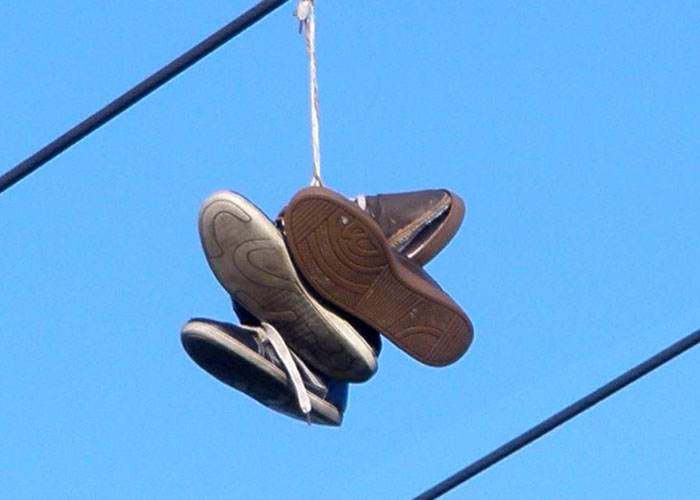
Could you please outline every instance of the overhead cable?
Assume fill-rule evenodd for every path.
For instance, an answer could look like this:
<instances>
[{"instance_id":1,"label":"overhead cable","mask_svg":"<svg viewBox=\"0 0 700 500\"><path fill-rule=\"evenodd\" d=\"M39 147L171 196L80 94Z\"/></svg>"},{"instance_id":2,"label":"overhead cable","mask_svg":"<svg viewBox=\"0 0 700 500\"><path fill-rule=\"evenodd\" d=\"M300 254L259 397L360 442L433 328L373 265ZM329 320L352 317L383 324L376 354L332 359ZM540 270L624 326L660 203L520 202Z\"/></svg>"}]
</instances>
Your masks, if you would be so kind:
<instances>
[{"instance_id":1,"label":"overhead cable","mask_svg":"<svg viewBox=\"0 0 700 500\"><path fill-rule=\"evenodd\" d=\"M0 194L7 189L54 158L145 97L205 57L290 0L264 0L186 52L77 125L34 154L18 164L0 177Z\"/></svg>"},{"instance_id":2,"label":"overhead cable","mask_svg":"<svg viewBox=\"0 0 700 500\"><path fill-rule=\"evenodd\" d=\"M581 399L555 414L519 436L496 449L420 495L413 500L434 500L470 479L561 425L656 369L671 360L700 343L700 329L655 355Z\"/></svg>"}]
</instances>

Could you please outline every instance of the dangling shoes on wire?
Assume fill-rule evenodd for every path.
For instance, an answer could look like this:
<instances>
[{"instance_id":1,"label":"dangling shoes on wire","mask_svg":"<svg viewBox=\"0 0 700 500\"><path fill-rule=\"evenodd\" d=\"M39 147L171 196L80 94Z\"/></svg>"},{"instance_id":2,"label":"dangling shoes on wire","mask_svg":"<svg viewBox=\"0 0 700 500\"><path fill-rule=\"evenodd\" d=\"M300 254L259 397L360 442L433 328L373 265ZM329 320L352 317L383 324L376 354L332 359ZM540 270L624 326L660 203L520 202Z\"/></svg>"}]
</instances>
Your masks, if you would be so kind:
<instances>
[{"instance_id":1,"label":"dangling shoes on wire","mask_svg":"<svg viewBox=\"0 0 700 500\"><path fill-rule=\"evenodd\" d=\"M258 326L238 326L206 319L197 318L186 323L181 330L181 340L186 351L199 366L224 383L243 392L267 407L297 419L324 425L337 426L341 424L347 401L348 383L329 379L316 373L289 349L279 333L269 324L263 322Z\"/></svg>"},{"instance_id":2,"label":"dangling shoes on wire","mask_svg":"<svg viewBox=\"0 0 700 500\"><path fill-rule=\"evenodd\" d=\"M208 262L216 278L231 296L233 300L258 319L271 325L279 331L290 348L317 370L335 379L357 382L368 380L376 372L379 347L379 335L370 331L364 336L351 324L324 306L308 291L296 272L281 234L272 222L256 207L241 195L228 191L220 191L211 196L204 202L199 215L199 233Z\"/></svg>"},{"instance_id":3,"label":"dangling shoes on wire","mask_svg":"<svg viewBox=\"0 0 700 500\"><path fill-rule=\"evenodd\" d=\"M310 187L302 190L293 197L283 214L284 230L289 250L299 270L311 287L324 299L381 332L400 348L421 362L435 366L443 366L453 363L465 353L473 338L473 327L467 315L434 281L419 265L431 259L455 233L463 217L464 207L458 197L448 192L427 192L406 203L414 208L418 213L405 212L399 219L390 215L399 212L401 203L389 198L362 197L355 203L334 192L322 187ZM404 250L412 250L415 262L397 251L390 242L391 236L396 236L393 243ZM405 229L416 221L415 230ZM421 223L421 211L426 214Z\"/></svg>"}]
</instances>

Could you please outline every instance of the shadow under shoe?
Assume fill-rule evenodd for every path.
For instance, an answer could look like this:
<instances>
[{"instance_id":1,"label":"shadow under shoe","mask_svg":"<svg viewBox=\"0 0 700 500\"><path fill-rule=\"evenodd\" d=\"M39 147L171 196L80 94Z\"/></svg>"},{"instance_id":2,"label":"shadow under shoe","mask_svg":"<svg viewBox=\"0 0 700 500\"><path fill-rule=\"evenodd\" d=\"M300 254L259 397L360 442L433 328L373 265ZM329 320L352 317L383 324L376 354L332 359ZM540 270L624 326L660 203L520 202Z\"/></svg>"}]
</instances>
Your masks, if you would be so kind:
<instances>
[{"instance_id":1,"label":"shadow under shoe","mask_svg":"<svg viewBox=\"0 0 700 500\"><path fill-rule=\"evenodd\" d=\"M298 358L293 358L303 383L303 387L294 387L288 369L266 339L261 327L242 327L206 319L198 318L186 322L181 331L181 341L187 353L199 366L222 382L244 393L265 406L296 419L323 425L340 426L347 403L348 383L327 378L315 373ZM308 396L308 414L300 405L298 391L304 391Z\"/></svg>"},{"instance_id":2,"label":"shadow under shoe","mask_svg":"<svg viewBox=\"0 0 700 500\"><path fill-rule=\"evenodd\" d=\"M322 297L349 314L356 317L382 333L400 348L421 362L435 366L443 366L453 363L465 353L473 339L473 327L466 313L416 264L398 252L390 245L385 233L369 213L337 193L321 187L310 187L302 190L293 197L283 216L287 245L298 269L312 288ZM456 224L452 221L450 230L453 235L463 216L457 213ZM421 258L434 255L437 244Z\"/></svg>"}]
</instances>

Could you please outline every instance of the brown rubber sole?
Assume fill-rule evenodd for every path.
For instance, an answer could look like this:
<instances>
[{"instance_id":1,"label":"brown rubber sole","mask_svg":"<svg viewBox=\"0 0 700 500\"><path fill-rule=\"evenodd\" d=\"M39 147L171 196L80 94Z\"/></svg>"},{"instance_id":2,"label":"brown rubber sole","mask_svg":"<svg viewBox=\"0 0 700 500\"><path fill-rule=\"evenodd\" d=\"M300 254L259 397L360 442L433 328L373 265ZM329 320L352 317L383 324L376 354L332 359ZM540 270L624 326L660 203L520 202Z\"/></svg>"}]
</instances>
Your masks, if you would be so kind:
<instances>
[{"instance_id":1,"label":"brown rubber sole","mask_svg":"<svg viewBox=\"0 0 700 500\"><path fill-rule=\"evenodd\" d=\"M304 189L295 195L285 211L284 224L288 247L297 267L313 289L326 300L378 330L400 348L416 359L428 365L443 366L453 363L465 353L473 338L473 329L469 319L459 306L423 273L420 268L406 259L389 246L379 226L356 205L338 194L325 188L313 187Z\"/></svg>"}]
</instances>

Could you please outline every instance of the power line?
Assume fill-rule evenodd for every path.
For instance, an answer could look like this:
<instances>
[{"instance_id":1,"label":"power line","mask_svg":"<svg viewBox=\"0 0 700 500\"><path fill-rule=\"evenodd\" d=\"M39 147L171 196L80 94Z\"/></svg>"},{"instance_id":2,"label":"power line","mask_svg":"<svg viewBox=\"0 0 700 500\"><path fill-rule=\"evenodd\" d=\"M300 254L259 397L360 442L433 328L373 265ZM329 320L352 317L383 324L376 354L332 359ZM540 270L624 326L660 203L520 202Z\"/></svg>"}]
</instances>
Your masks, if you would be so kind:
<instances>
[{"instance_id":1,"label":"power line","mask_svg":"<svg viewBox=\"0 0 700 500\"><path fill-rule=\"evenodd\" d=\"M491 452L415 498L414 500L434 500L480 473L578 415L659 367L700 343L700 329L662 351L581 399L562 410L524 433Z\"/></svg>"},{"instance_id":2,"label":"power line","mask_svg":"<svg viewBox=\"0 0 700 500\"><path fill-rule=\"evenodd\" d=\"M4 191L51 160L148 95L199 61L290 0L264 0L165 66L89 117L4 174L0 178L0 194Z\"/></svg>"}]
</instances>

